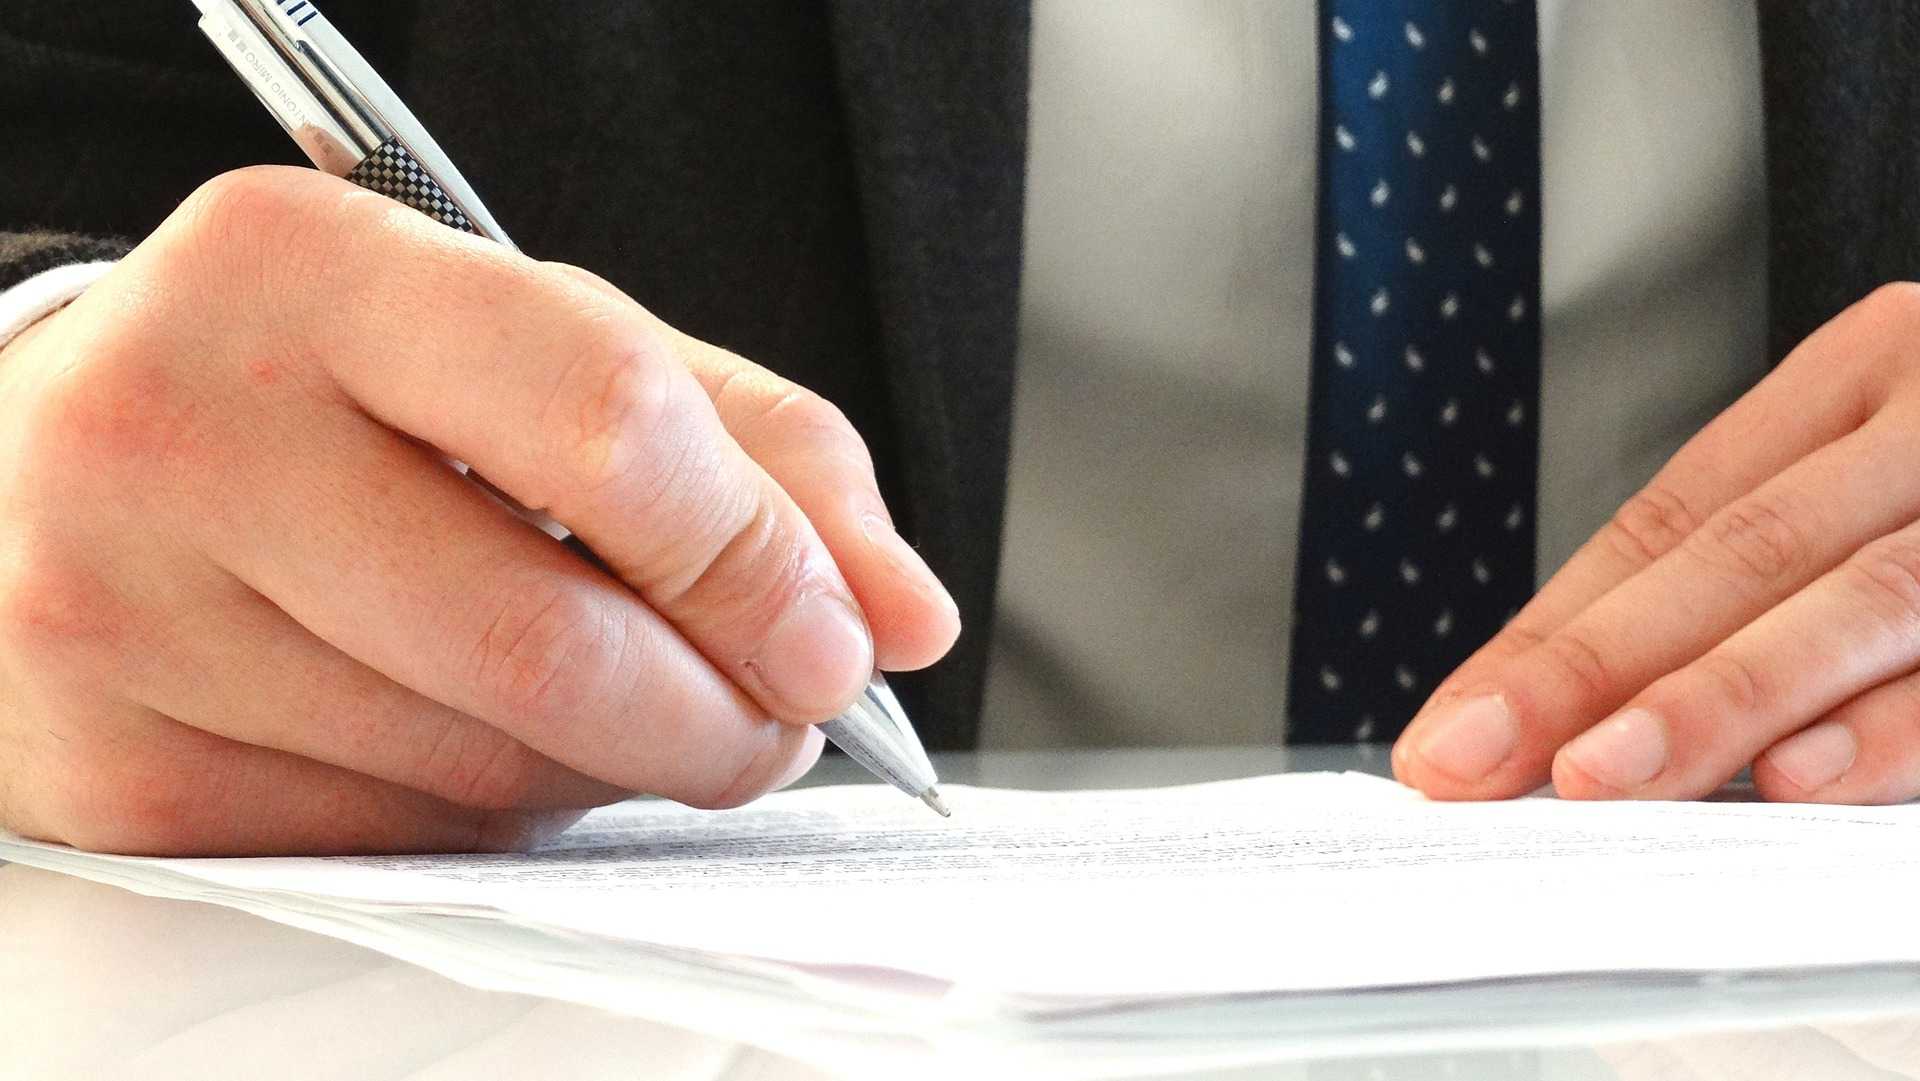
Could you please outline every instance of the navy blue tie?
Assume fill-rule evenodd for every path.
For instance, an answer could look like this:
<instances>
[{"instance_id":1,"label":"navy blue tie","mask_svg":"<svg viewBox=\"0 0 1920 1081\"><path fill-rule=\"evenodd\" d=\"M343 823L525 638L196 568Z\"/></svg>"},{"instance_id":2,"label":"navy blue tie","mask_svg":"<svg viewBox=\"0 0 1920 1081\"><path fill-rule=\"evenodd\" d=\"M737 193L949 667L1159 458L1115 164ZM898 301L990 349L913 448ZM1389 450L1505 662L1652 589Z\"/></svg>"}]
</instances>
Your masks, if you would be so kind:
<instances>
[{"instance_id":1,"label":"navy blue tie","mask_svg":"<svg viewBox=\"0 0 1920 1081\"><path fill-rule=\"evenodd\" d=\"M1320 9L1321 144L1314 352L1289 689L1289 742L1338 742L1393 738L1440 679L1496 631L1533 592L1540 359L1540 180L1537 27L1533 0L1321 0Z\"/></svg>"}]
</instances>

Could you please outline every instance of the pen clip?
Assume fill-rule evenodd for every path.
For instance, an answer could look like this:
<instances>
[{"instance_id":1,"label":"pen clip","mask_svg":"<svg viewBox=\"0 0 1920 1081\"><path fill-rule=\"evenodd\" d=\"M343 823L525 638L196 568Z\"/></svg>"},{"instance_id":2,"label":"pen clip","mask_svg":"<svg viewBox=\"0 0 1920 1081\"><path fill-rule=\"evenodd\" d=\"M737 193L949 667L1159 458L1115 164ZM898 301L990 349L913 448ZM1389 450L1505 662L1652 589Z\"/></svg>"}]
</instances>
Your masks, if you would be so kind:
<instances>
[{"instance_id":1,"label":"pen clip","mask_svg":"<svg viewBox=\"0 0 1920 1081\"><path fill-rule=\"evenodd\" d=\"M385 81L310 0L234 0L267 23L281 47L287 51L313 91L366 140L362 161L390 139L399 141L482 235L513 248L512 241L435 139Z\"/></svg>"},{"instance_id":2,"label":"pen clip","mask_svg":"<svg viewBox=\"0 0 1920 1081\"><path fill-rule=\"evenodd\" d=\"M390 143L398 143L481 235L512 247L512 241L438 143L386 83L309 0L193 0L202 13L200 27L261 101L321 170L345 177Z\"/></svg>"},{"instance_id":3,"label":"pen clip","mask_svg":"<svg viewBox=\"0 0 1920 1081\"><path fill-rule=\"evenodd\" d=\"M320 169L340 176L352 170L365 156L350 133L309 88L302 77L249 18L230 0L194 0L201 12L200 29L269 112Z\"/></svg>"}]
</instances>

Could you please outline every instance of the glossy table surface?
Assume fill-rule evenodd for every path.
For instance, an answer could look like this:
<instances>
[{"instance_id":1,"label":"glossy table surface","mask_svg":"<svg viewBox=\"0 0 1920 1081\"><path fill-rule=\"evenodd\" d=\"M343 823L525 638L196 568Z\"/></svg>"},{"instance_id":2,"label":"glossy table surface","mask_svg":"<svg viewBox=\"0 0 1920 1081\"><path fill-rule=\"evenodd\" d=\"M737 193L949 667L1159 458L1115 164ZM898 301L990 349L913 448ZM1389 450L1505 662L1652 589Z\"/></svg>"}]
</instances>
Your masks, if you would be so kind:
<instances>
[{"instance_id":1,"label":"glossy table surface","mask_svg":"<svg viewBox=\"0 0 1920 1081\"><path fill-rule=\"evenodd\" d=\"M623 1078L775 1081L838 1076L832 1071L748 1046L578 1005L477 990L365 949L219 907L151 898L26 867L0 865L0 1078L284 1079ZM1373 992L1303 1011L1286 1004L1248 1004L1273 1036L1247 1063L1154 1077L1349 1079L1811 1079L1920 1077L1920 970L1894 969L1467 987L1409 997ZM1134 787L1308 769L1386 770L1384 748L1364 747L980 753L942 758L941 775L950 782L1029 788ZM845 761L828 761L808 783L858 779ZM940 1062L927 1061L912 1077L948 1076ZM1831 913L1809 913L1809 919L1845 918L1840 899Z\"/></svg>"}]
</instances>

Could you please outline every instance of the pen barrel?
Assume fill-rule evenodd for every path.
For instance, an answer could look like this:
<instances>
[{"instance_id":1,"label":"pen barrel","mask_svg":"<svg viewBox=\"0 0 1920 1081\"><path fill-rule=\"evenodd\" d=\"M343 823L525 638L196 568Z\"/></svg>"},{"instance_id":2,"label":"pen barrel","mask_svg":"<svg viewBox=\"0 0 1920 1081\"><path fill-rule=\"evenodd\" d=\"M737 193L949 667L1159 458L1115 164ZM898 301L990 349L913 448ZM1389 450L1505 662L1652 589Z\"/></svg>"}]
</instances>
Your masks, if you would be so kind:
<instances>
[{"instance_id":1,"label":"pen barrel","mask_svg":"<svg viewBox=\"0 0 1920 1081\"><path fill-rule=\"evenodd\" d=\"M409 149L395 137L387 140L344 178L365 189L384 195L425 214L436 221L461 231L478 235L479 231L458 204L421 164Z\"/></svg>"}]
</instances>

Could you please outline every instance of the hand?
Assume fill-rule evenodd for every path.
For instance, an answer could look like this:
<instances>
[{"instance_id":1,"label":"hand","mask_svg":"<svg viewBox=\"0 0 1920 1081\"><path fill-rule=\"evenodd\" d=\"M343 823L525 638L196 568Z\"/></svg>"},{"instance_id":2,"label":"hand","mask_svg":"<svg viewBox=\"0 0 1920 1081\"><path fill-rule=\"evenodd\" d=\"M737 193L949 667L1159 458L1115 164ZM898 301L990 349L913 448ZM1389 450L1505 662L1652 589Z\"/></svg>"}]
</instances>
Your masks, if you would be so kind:
<instances>
[{"instance_id":1,"label":"hand","mask_svg":"<svg viewBox=\"0 0 1920 1081\"><path fill-rule=\"evenodd\" d=\"M1399 778L1441 799L1501 798L1525 793L1549 779L1565 797L1683 799L1704 796L1751 763L1757 791L1772 800L1879 804L1920 795L1920 394L1920 285L1882 287L1810 337L1758 386L1699 433L1557 573L1505 629L1440 686L1393 750Z\"/></svg>"},{"instance_id":2,"label":"hand","mask_svg":"<svg viewBox=\"0 0 1920 1081\"><path fill-rule=\"evenodd\" d=\"M89 293L0 352L0 825L34 836L121 853L210 854L520 848L573 821L583 809L639 790L715 808L742 803L802 772L819 753L817 723L850 704L875 667L914 668L938 659L959 633L952 600L890 525L863 443L831 405L743 360L674 332L605 282L572 268L540 264L313 171L258 168L210 182ZM441 453L466 462L511 496L566 523L604 560L604 570L576 557L444 464Z\"/></svg>"}]
</instances>

